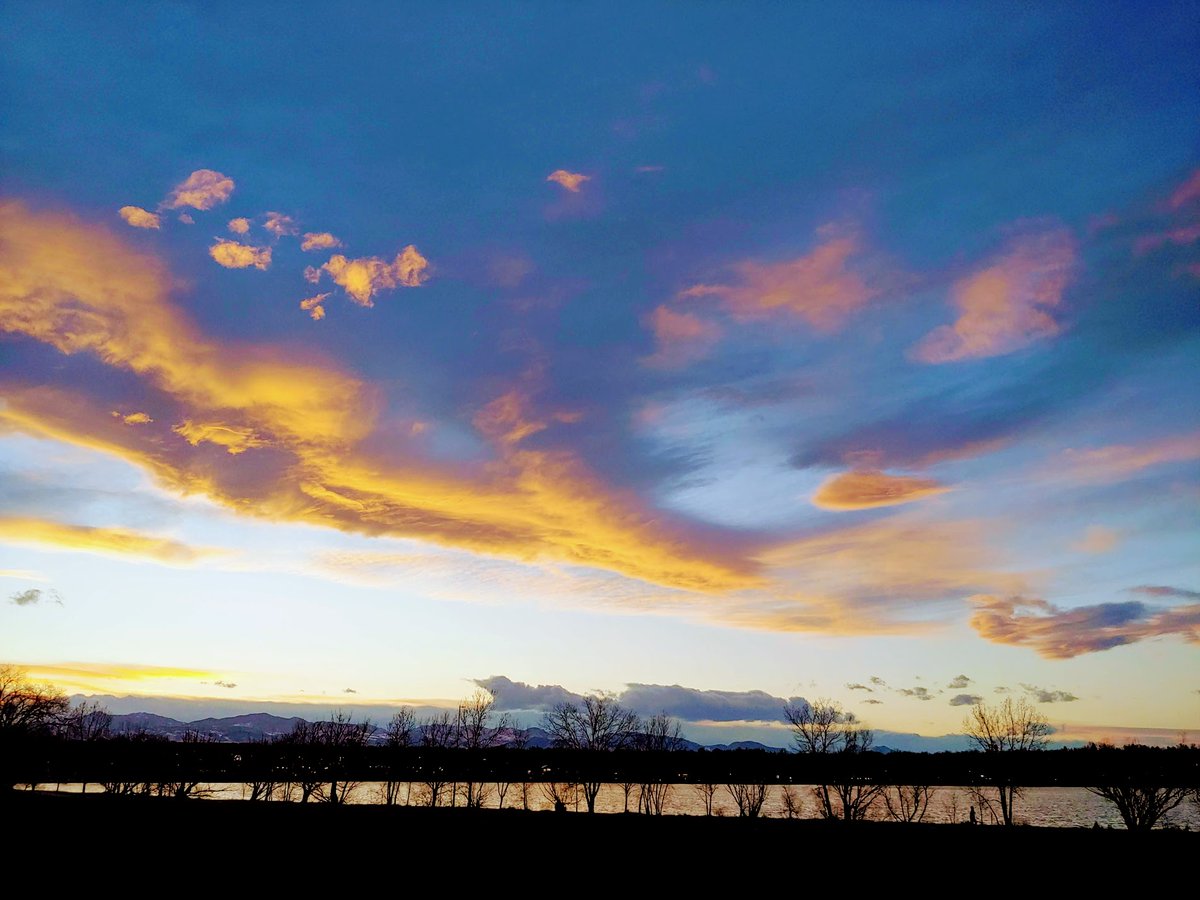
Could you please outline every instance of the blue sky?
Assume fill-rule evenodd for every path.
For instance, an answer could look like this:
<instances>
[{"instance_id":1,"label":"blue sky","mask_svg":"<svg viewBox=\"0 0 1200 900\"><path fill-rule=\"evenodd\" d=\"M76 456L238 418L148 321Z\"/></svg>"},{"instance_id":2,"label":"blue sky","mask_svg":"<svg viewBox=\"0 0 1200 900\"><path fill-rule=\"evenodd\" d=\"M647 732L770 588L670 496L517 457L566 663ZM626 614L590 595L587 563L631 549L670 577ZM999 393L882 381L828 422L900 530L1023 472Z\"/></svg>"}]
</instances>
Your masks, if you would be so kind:
<instances>
[{"instance_id":1,"label":"blue sky","mask_svg":"<svg viewBox=\"0 0 1200 900\"><path fill-rule=\"evenodd\" d=\"M0 10L0 198L0 589L0 654L74 690L265 702L452 700L491 675L582 691L642 684L839 699L882 728L939 735L962 721L948 684L965 673L976 696L1059 691L1051 717L1072 729L1198 727L1200 418L1195 392L1200 334L1200 68L1195 4L1031 8L881 4L842 9L768 5L376 5L164 4L140 8L16 2ZM875 697L847 687L875 675L889 685ZM899 690L933 684L927 700Z\"/></svg>"}]
</instances>

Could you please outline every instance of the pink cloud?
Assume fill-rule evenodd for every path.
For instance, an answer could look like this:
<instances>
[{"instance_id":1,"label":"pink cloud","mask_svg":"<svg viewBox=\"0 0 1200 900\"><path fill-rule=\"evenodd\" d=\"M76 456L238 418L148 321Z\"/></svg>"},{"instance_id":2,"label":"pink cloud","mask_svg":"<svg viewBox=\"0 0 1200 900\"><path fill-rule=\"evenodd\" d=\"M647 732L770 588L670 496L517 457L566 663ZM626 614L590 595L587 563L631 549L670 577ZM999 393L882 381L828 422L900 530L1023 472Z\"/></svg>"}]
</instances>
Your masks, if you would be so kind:
<instances>
[{"instance_id":1,"label":"pink cloud","mask_svg":"<svg viewBox=\"0 0 1200 900\"><path fill-rule=\"evenodd\" d=\"M953 325L943 325L926 335L911 351L913 359L932 364L1003 355L1058 334L1062 328L1051 312L1060 305L1063 293L1072 276L1076 261L1075 241L1067 229L1054 229L1037 234L1024 236L1010 243L1003 254L987 267L958 281L952 288L952 301L960 313Z\"/></svg>"},{"instance_id":2,"label":"pink cloud","mask_svg":"<svg viewBox=\"0 0 1200 900\"><path fill-rule=\"evenodd\" d=\"M660 368L678 368L706 357L720 337L722 329L716 324L689 313L676 312L661 304L648 316L648 323L654 334L656 346L655 352L641 361L648 366Z\"/></svg>"},{"instance_id":3,"label":"pink cloud","mask_svg":"<svg viewBox=\"0 0 1200 900\"><path fill-rule=\"evenodd\" d=\"M1138 445L1111 445L1097 448L1079 449L1069 449L1063 452L1062 459L1068 476L1087 481L1119 481L1151 467L1200 459L1200 432L1192 432L1159 439Z\"/></svg>"},{"instance_id":4,"label":"pink cloud","mask_svg":"<svg viewBox=\"0 0 1200 900\"><path fill-rule=\"evenodd\" d=\"M715 296L736 318L745 320L769 318L782 314L801 318L817 331L831 332L840 327L847 317L867 303L876 293L859 273L851 269L850 262L861 250L856 236L844 235L830 238L806 255L777 263L763 263L751 260L736 264L733 268L739 277L731 284L697 284L679 293L681 299Z\"/></svg>"},{"instance_id":5,"label":"pink cloud","mask_svg":"<svg viewBox=\"0 0 1200 900\"><path fill-rule=\"evenodd\" d=\"M546 181L557 183L567 190L573 193L578 193L582 184L587 181L591 180L591 177L580 173L575 173L562 169L558 169L547 176Z\"/></svg>"},{"instance_id":6,"label":"pink cloud","mask_svg":"<svg viewBox=\"0 0 1200 900\"><path fill-rule=\"evenodd\" d=\"M1190 175L1186 181L1177 187L1168 200L1168 204L1171 209L1178 209L1200 198L1200 168Z\"/></svg>"}]
</instances>

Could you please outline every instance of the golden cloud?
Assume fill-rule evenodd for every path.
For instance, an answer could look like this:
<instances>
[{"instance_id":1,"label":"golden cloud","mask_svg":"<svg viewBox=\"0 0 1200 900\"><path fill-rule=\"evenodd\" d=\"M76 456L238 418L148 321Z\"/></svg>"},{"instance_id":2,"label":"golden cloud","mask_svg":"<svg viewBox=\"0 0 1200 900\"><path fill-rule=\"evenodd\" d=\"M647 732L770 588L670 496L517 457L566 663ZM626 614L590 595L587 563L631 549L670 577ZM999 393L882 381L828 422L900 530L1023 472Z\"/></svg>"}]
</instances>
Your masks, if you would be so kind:
<instances>
[{"instance_id":1,"label":"golden cloud","mask_svg":"<svg viewBox=\"0 0 1200 900\"><path fill-rule=\"evenodd\" d=\"M154 421L146 412L135 412L123 415L115 410L112 415L121 419L126 425L133 425L148 424Z\"/></svg>"},{"instance_id":2,"label":"golden cloud","mask_svg":"<svg viewBox=\"0 0 1200 900\"><path fill-rule=\"evenodd\" d=\"M202 169L193 172L182 182L175 187L163 202L162 207L169 208L191 207L200 210L208 210L228 200L235 187L234 180L214 170Z\"/></svg>"},{"instance_id":3,"label":"golden cloud","mask_svg":"<svg viewBox=\"0 0 1200 900\"><path fill-rule=\"evenodd\" d=\"M195 548L177 541L120 528L103 528L62 523L38 518L0 516L0 541L25 545L41 545L70 550L124 556L134 556L171 564L188 564L215 553L213 549Z\"/></svg>"},{"instance_id":4,"label":"golden cloud","mask_svg":"<svg viewBox=\"0 0 1200 900\"><path fill-rule=\"evenodd\" d=\"M328 296L330 296L330 292L325 292L303 299L299 304L301 309L309 312L311 318L315 321L320 321L325 317L326 313L323 303Z\"/></svg>"},{"instance_id":5,"label":"golden cloud","mask_svg":"<svg viewBox=\"0 0 1200 900\"><path fill-rule=\"evenodd\" d=\"M515 444L527 437L546 429L547 423L531 417L529 397L514 389L496 398L483 407L473 418L473 424L481 433L507 444Z\"/></svg>"},{"instance_id":6,"label":"golden cloud","mask_svg":"<svg viewBox=\"0 0 1200 900\"><path fill-rule=\"evenodd\" d=\"M715 296L737 318L746 320L767 318L782 314L792 315L802 319L817 331L830 332L840 327L847 317L867 303L877 293L849 263L861 250L857 237L850 235L831 236L805 256L776 263L763 263L751 260L736 264L733 268L739 277L735 284L700 284L687 288L678 295L682 299ZM832 231L827 227L820 232L828 235Z\"/></svg>"},{"instance_id":7,"label":"golden cloud","mask_svg":"<svg viewBox=\"0 0 1200 900\"><path fill-rule=\"evenodd\" d=\"M292 218L279 212L269 211L266 215L266 220L263 227L266 230L277 238L289 235L294 235L298 233L298 228Z\"/></svg>"},{"instance_id":8,"label":"golden cloud","mask_svg":"<svg viewBox=\"0 0 1200 900\"><path fill-rule=\"evenodd\" d=\"M890 475L878 470L853 470L833 476L820 485L812 497L812 503L818 507L831 510L854 510L889 506L907 503L944 493L950 489L935 480L908 476Z\"/></svg>"},{"instance_id":9,"label":"golden cloud","mask_svg":"<svg viewBox=\"0 0 1200 900\"><path fill-rule=\"evenodd\" d=\"M587 181L591 180L591 177L580 173L574 173L564 169L558 169L547 176L546 181L556 183L572 193L578 193L582 184Z\"/></svg>"},{"instance_id":10,"label":"golden cloud","mask_svg":"<svg viewBox=\"0 0 1200 900\"><path fill-rule=\"evenodd\" d=\"M318 270L315 279L306 271L306 278L314 283L320 279L320 271L328 272L334 282L343 288L356 304L366 307L373 307L372 296L381 290L401 287L418 287L428 279L428 262L412 245L408 245L389 263L378 257L350 259L340 254L334 255Z\"/></svg>"},{"instance_id":11,"label":"golden cloud","mask_svg":"<svg viewBox=\"0 0 1200 900\"><path fill-rule=\"evenodd\" d=\"M261 248L243 244L232 240L224 239L219 239L209 250L210 255L220 266L237 269L251 267L265 270L270 267L272 251L269 247Z\"/></svg>"},{"instance_id":12,"label":"golden cloud","mask_svg":"<svg viewBox=\"0 0 1200 900\"><path fill-rule=\"evenodd\" d=\"M959 281L951 288L952 301L959 311L959 317L953 324L940 326L925 336L912 350L912 357L922 362L934 364L1003 355L1059 333L1061 327L1051 313L1057 307L1072 276L1076 260L1075 240L1067 229L1055 229L1013 240L1002 255L986 268Z\"/></svg>"},{"instance_id":13,"label":"golden cloud","mask_svg":"<svg viewBox=\"0 0 1200 900\"><path fill-rule=\"evenodd\" d=\"M186 420L171 430L182 437L194 447L206 442L223 447L229 454L236 455L250 449L269 446L269 442L259 436L250 428L233 426L212 422L199 423Z\"/></svg>"},{"instance_id":14,"label":"golden cloud","mask_svg":"<svg viewBox=\"0 0 1200 900\"><path fill-rule=\"evenodd\" d=\"M302 251L314 251L318 250L338 248L342 246L342 242L332 234L327 232L317 233L310 232L304 234L301 246Z\"/></svg>"},{"instance_id":15,"label":"golden cloud","mask_svg":"<svg viewBox=\"0 0 1200 900\"><path fill-rule=\"evenodd\" d=\"M123 206L118 211L120 217L128 224L133 227L147 229L159 229L161 225L159 216L139 207L133 206Z\"/></svg>"},{"instance_id":16,"label":"golden cloud","mask_svg":"<svg viewBox=\"0 0 1200 900\"><path fill-rule=\"evenodd\" d=\"M65 354L90 353L108 365L137 374L195 440L168 441L149 430L128 428L110 416L96 398L45 386L5 385L0 418L7 426L112 453L152 473L162 486L185 493L201 493L239 512L281 521L307 522L364 534L406 537L515 559L550 559L619 572L641 580L694 590L715 591L758 584L757 566L735 541L670 522L661 512L603 484L570 452L520 450L502 441L502 455L473 472L406 457L394 446L381 456L360 446L375 428L376 391L330 364L294 362L272 346L214 341L200 331L168 298L173 281L157 259L134 251L110 233L69 216L30 212L18 203L0 204L0 330L44 342ZM229 451L247 436L265 444L250 452L213 454L207 440Z\"/></svg>"},{"instance_id":17,"label":"golden cloud","mask_svg":"<svg viewBox=\"0 0 1200 900\"><path fill-rule=\"evenodd\" d=\"M249 232L251 226L250 219L243 217L231 219L228 223L228 230L234 234L243 235Z\"/></svg>"},{"instance_id":18,"label":"golden cloud","mask_svg":"<svg viewBox=\"0 0 1200 900\"><path fill-rule=\"evenodd\" d=\"M659 368L680 368L707 356L713 346L721 338L721 329L717 324L685 312L677 312L661 304L649 315L648 322L654 334L656 345L655 353L642 359L644 365Z\"/></svg>"}]
</instances>

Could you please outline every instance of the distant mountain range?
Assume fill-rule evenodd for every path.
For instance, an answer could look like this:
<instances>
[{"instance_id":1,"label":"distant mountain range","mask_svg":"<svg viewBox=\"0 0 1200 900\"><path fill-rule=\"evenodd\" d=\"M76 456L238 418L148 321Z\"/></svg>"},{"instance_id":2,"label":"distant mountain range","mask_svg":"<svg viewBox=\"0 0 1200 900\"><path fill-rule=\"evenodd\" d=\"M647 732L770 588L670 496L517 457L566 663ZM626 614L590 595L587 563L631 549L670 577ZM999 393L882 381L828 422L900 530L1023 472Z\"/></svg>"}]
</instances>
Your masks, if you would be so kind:
<instances>
[{"instance_id":1,"label":"distant mountain range","mask_svg":"<svg viewBox=\"0 0 1200 900\"><path fill-rule=\"evenodd\" d=\"M112 731L117 734L135 732L146 733L165 737L171 740L180 740L190 731L224 742L237 743L274 739L290 733L298 723L306 720L301 717L284 717L266 713L251 713L220 718L206 718L187 722L148 712L112 715ZM727 744L706 745L684 740L681 747L687 750L731 750L738 749L780 751L756 741L740 741ZM526 745L531 748L546 748L552 745L551 735L543 729L536 726L514 732L525 735ZM380 730L373 738L373 742L382 742L383 736Z\"/></svg>"}]
</instances>

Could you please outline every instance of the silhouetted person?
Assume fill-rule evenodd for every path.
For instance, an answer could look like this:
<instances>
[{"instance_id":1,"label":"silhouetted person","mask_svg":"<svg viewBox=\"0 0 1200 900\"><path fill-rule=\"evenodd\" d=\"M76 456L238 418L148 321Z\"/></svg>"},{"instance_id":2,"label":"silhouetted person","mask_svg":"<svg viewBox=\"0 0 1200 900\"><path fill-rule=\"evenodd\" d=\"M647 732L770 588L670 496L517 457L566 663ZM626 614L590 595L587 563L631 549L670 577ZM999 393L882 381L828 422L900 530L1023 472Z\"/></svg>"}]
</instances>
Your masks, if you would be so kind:
<instances>
[{"instance_id":1,"label":"silhouetted person","mask_svg":"<svg viewBox=\"0 0 1200 900\"><path fill-rule=\"evenodd\" d=\"M973 825L977 824L976 814L974 806L972 805L969 811L969 824Z\"/></svg>"}]
</instances>

